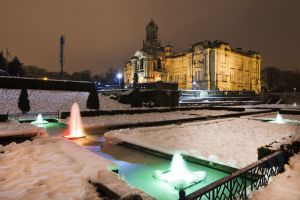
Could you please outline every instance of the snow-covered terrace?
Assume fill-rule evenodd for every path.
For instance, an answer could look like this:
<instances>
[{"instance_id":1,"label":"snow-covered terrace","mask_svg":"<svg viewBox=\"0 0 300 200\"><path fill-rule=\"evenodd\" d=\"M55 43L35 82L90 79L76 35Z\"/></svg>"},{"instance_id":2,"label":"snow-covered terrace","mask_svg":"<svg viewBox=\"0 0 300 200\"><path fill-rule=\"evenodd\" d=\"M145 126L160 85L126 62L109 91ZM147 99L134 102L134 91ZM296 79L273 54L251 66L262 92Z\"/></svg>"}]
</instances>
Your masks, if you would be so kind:
<instances>
[{"instance_id":1,"label":"snow-covered terrace","mask_svg":"<svg viewBox=\"0 0 300 200\"><path fill-rule=\"evenodd\" d=\"M300 139L300 126L293 124L281 124L262 122L257 120L253 120L245 118L229 118L227 119L215 120L174 125L162 126L146 128L126 129L117 130L105 133L105 137L108 141L113 143L126 142L152 149L158 151L171 154L176 151L180 151L185 154L231 166L241 168L250 164L257 160L257 148L270 144L276 141L277 145L293 140Z\"/></svg>"},{"instance_id":2,"label":"snow-covered terrace","mask_svg":"<svg viewBox=\"0 0 300 200\"><path fill-rule=\"evenodd\" d=\"M106 199L102 195L97 193L96 188L89 182L101 183L111 190L120 197L130 196L132 194L138 194L145 199L153 199L141 191L131 187L116 174L108 169L115 164L93 153L72 142L62 138L44 138L25 142L18 144L12 143L6 146L0 146L0 199L12 200L19 199Z\"/></svg>"},{"instance_id":3,"label":"snow-covered terrace","mask_svg":"<svg viewBox=\"0 0 300 200\"><path fill-rule=\"evenodd\" d=\"M21 137L32 137L43 136L47 136L46 130L43 128L38 127L31 124L25 123L21 123L17 121L13 120L9 120L6 122L0 122L0 139L3 138L9 138L16 137L14 138Z\"/></svg>"},{"instance_id":4,"label":"snow-covered terrace","mask_svg":"<svg viewBox=\"0 0 300 200\"><path fill-rule=\"evenodd\" d=\"M232 111L220 110L191 110L189 111L176 111L172 112L154 113L132 114L134 115L126 114L120 115L116 115L108 116L110 115L105 115L94 117L83 117L82 119L83 125L85 130L97 130L97 128L116 126L118 125L133 124L148 122L157 122L167 120L193 119L194 118L212 116L216 116L234 113L237 113ZM60 121L64 123L68 123L69 118L64 120Z\"/></svg>"}]
</instances>

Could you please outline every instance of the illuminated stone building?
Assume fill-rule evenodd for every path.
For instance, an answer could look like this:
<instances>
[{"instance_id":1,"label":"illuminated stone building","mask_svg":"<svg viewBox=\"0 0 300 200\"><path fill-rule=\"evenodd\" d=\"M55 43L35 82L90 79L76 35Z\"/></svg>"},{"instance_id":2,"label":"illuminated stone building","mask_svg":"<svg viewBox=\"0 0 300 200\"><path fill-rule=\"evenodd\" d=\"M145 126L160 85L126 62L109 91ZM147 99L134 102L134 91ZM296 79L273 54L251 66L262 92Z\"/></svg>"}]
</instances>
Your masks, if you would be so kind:
<instances>
[{"instance_id":1,"label":"illuminated stone building","mask_svg":"<svg viewBox=\"0 0 300 200\"><path fill-rule=\"evenodd\" d=\"M239 48L232 48L229 44L222 41L208 41L198 42L190 46L188 50L183 52L177 53L173 51L173 46L169 44L163 47L158 37L158 27L152 19L146 26L146 40L143 41L143 48L135 53L131 59L124 65L124 81L126 85L133 84L135 75L139 83L145 83L161 81L166 82L177 82L179 89L189 89L231 91L251 90L260 93L261 89L260 79L261 55L253 50L245 51Z\"/></svg>"}]
</instances>

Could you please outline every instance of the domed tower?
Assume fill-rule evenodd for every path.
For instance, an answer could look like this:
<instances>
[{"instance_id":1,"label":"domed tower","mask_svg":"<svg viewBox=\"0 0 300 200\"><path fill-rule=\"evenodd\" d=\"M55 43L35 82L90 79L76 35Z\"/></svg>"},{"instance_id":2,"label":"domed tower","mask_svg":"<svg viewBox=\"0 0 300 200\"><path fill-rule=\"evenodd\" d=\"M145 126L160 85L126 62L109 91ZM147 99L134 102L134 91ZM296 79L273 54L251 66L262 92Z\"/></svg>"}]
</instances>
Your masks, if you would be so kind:
<instances>
[{"instance_id":1,"label":"domed tower","mask_svg":"<svg viewBox=\"0 0 300 200\"><path fill-rule=\"evenodd\" d=\"M142 51L143 51L151 55L156 55L161 49L161 44L159 39L158 38L158 27L156 23L155 23L152 18L148 24L147 23L146 30L146 42L144 39L143 44L143 46Z\"/></svg>"},{"instance_id":2,"label":"domed tower","mask_svg":"<svg viewBox=\"0 0 300 200\"><path fill-rule=\"evenodd\" d=\"M167 45L166 45L164 49L166 56L170 56L173 55L173 50L174 48L172 44L170 43Z\"/></svg>"}]
</instances>

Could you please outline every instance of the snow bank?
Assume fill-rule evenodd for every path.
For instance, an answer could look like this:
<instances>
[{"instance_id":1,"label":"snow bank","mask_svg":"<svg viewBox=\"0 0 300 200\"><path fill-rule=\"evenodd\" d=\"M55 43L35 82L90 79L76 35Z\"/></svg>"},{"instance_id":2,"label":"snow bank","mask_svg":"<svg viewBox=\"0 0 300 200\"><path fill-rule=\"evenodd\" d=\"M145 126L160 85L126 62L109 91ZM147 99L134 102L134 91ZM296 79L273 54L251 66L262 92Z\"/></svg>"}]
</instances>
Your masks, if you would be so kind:
<instances>
[{"instance_id":1,"label":"snow bank","mask_svg":"<svg viewBox=\"0 0 300 200\"><path fill-rule=\"evenodd\" d=\"M290 158L289 165L285 165L285 172L274 177L271 182L266 187L261 189L261 190L254 193L252 198L250 199L255 200L299 200L300 198L300 154L298 154Z\"/></svg>"},{"instance_id":2,"label":"snow bank","mask_svg":"<svg viewBox=\"0 0 300 200\"><path fill-rule=\"evenodd\" d=\"M28 94L31 108L30 112L47 112L66 111L70 111L72 104L76 102L78 103L81 110L88 110L86 107L86 101L89 94L88 92L82 92L62 91L40 90L28 90ZM5 113L9 112L12 113L20 113L18 106L18 100L21 90L13 89L0 89L0 113ZM100 104L100 109L106 110L125 109L129 109L130 105L121 104L116 101L104 96L99 94Z\"/></svg>"},{"instance_id":3,"label":"snow bank","mask_svg":"<svg viewBox=\"0 0 300 200\"><path fill-rule=\"evenodd\" d=\"M131 129L123 129L105 133L106 140L111 143L123 141L131 143L167 153L172 153L179 150L183 153L203 159L209 160L235 167L243 168L257 160L257 148L274 142L275 141L279 144L284 142L287 138L300 134L299 127L295 125L285 124L279 124L269 123L240 118L236 119L231 119L214 120L210 121L189 123L178 125L163 126Z\"/></svg>"},{"instance_id":4,"label":"snow bank","mask_svg":"<svg viewBox=\"0 0 300 200\"><path fill-rule=\"evenodd\" d=\"M43 139L37 139L33 141L28 141L18 144L12 143L6 146L0 146L0 159L1 163L0 168L0 199L14 200L15 199L23 199L27 200L34 199L101 199L95 189L89 181L102 184L115 191L121 196L126 196L132 194L138 194L146 199L151 199L149 196L138 190L131 187L116 174L108 170L115 164L110 161L91 152L72 142L62 138L45 138Z\"/></svg>"},{"instance_id":5,"label":"snow bank","mask_svg":"<svg viewBox=\"0 0 300 200\"><path fill-rule=\"evenodd\" d=\"M154 122L168 120L182 119L193 118L203 116L215 116L233 113L234 112L222 110L191 110L189 111L180 111L160 113L152 113L134 114L132 115L128 114L120 115L116 115L110 116L106 115L95 117L84 117L82 118L83 126L85 130L89 130L101 127L108 126L120 125L129 124L133 124L145 122ZM68 119L62 120L60 121L67 124L69 121L69 117Z\"/></svg>"},{"instance_id":6,"label":"snow bank","mask_svg":"<svg viewBox=\"0 0 300 200\"><path fill-rule=\"evenodd\" d=\"M7 120L9 121L0 123L0 138L3 137L16 137L29 136L36 137L34 136L42 137L47 136L46 130L43 128L37 127L31 124L25 123L21 123L17 121L13 120Z\"/></svg>"}]
</instances>

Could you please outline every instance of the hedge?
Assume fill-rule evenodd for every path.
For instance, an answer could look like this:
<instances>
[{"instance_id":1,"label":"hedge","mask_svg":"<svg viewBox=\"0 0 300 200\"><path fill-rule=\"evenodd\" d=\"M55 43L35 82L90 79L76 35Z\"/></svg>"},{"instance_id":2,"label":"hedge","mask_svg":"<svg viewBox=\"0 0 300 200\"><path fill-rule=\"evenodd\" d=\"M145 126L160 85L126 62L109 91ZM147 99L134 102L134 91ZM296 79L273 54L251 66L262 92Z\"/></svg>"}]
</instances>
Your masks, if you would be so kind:
<instances>
[{"instance_id":1,"label":"hedge","mask_svg":"<svg viewBox=\"0 0 300 200\"><path fill-rule=\"evenodd\" d=\"M13 89L22 89L20 88L25 87L28 89L50 90L54 90L73 91L82 91L89 92L94 85L92 82L75 81L65 80L44 80L35 78L31 78L9 77L0 76L0 88Z\"/></svg>"},{"instance_id":2,"label":"hedge","mask_svg":"<svg viewBox=\"0 0 300 200\"><path fill-rule=\"evenodd\" d=\"M175 107L171 107L169 108L160 108L162 109L157 108L145 109L146 110L141 109L133 110L112 110L108 111L104 110L94 111L81 111L81 116L84 117L91 117L105 115L109 115L128 114L134 114L153 113L160 113L178 111L198 110L210 109L208 110L227 110L229 111L242 112L246 110L244 108L224 107ZM64 119L70 116L70 112L61 112L60 118Z\"/></svg>"},{"instance_id":3,"label":"hedge","mask_svg":"<svg viewBox=\"0 0 300 200\"><path fill-rule=\"evenodd\" d=\"M6 122L8 119L8 115L6 114L0 114L0 122Z\"/></svg>"},{"instance_id":4,"label":"hedge","mask_svg":"<svg viewBox=\"0 0 300 200\"><path fill-rule=\"evenodd\" d=\"M284 149L286 153L287 157L288 158L289 158L295 154L299 153L300 151L300 141L293 141L291 144L281 145ZM277 150L271 149L269 145L265 145L267 146L259 147L257 150L258 156L258 160L259 160L275 152Z\"/></svg>"}]
</instances>

